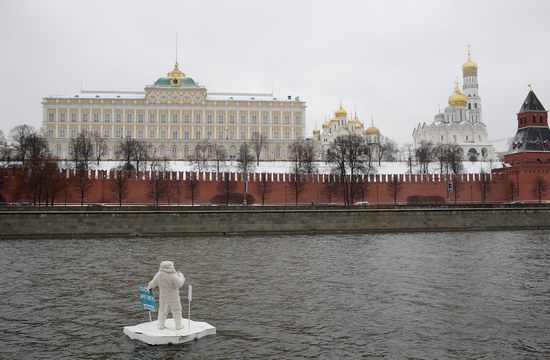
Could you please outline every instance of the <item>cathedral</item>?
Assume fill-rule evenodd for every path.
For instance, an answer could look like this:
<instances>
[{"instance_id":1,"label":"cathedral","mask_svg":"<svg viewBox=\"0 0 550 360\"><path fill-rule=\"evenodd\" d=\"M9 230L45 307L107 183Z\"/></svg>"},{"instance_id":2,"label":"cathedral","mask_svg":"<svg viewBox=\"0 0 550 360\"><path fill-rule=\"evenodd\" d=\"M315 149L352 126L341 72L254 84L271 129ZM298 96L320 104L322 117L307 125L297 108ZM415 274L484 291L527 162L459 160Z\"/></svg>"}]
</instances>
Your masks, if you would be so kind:
<instances>
[{"instance_id":1,"label":"cathedral","mask_svg":"<svg viewBox=\"0 0 550 360\"><path fill-rule=\"evenodd\" d=\"M421 123L413 131L414 144L417 149L424 143L431 143L435 146L450 145L458 146L458 150L464 160L474 161L487 160L497 160L493 146L488 142L487 127L482 118L482 109L477 76L478 66L471 58L470 52L468 52L468 61L462 65L463 75L463 86L461 91L457 82L454 86L454 93L448 98L448 105L443 112L438 113L431 124Z\"/></svg>"},{"instance_id":2,"label":"cathedral","mask_svg":"<svg viewBox=\"0 0 550 360\"><path fill-rule=\"evenodd\" d=\"M322 125L322 130L313 130L313 142L317 151L317 158L320 160L326 160L328 150L331 144L337 136L351 134L353 133L364 137L367 144L372 145L368 147L373 150L371 155L374 160L378 158L381 134L378 128L374 126L373 121L371 122L371 126L365 129L363 122L360 121L356 113L348 118L348 113L341 105L334 113L329 122L325 121Z\"/></svg>"}]
</instances>

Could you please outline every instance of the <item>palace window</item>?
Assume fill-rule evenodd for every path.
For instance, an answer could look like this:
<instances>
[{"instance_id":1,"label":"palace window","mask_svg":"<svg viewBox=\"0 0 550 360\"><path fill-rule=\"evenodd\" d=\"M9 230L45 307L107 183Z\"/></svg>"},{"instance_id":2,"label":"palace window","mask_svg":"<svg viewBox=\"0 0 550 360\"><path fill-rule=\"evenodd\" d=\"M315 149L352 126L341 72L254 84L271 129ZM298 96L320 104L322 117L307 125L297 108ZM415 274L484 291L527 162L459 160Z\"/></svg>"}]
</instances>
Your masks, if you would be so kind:
<instances>
[{"instance_id":1,"label":"palace window","mask_svg":"<svg viewBox=\"0 0 550 360\"><path fill-rule=\"evenodd\" d=\"M273 123L275 124L279 124L279 115L274 115L273 118Z\"/></svg>"},{"instance_id":2,"label":"palace window","mask_svg":"<svg viewBox=\"0 0 550 360\"><path fill-rule=\"evenodd\" d=\"M241 130L240 133L240 140L246 140L246 132L245 130Z\"/></svg>"},{"instance_id":3,"label":"palace window","mask_svg":"<svg viewBox=\"0 0 550 360\"><path fill-rule=\"evenodd\" d=\"M150 112L149 115L149 123L155 123L155 114L154 112Z\"/></svg>"},{"instance_id":4,"label":"palace window","mask_svg":"<svg viewBox=\"0 0 550 360\"><path fill-rule=\"evenodd\" d=\"M116 112L115 115L115 122L117 123L121 123L122 121L122 113L120 112ZM94 116L94 123L95 121L95 114Z\"/></svg>"},{"instance_id":5,"label":"palace window","mask_svg":"<svg viewBox=\"0 0 550 360\"><path fill-rule=\"evenodd\" d=\"M54 136L54 129L48 129L48 138L53 138Z\"/></svg>"},{"instance_id":6,"label":"palace window","mask_svg":"<svg viewBox=\"0 0 550 360\"><path fill-rule=\"evenodd\" d=\"M144 137L144 130L142 129L138 129L138 137L139 139L143 139Z\"/></svg>"},{"instance_id":7,"label":"palace window","mask_svg":"<svg viewBox=\"0 0 550 360\"><path fill-rule=\"evenodd\" d=\"M301 133L300 131L296 131L295 134L296 137L294 138L297 140L301 139Z\"/></svg>"},{"instance_id":8,"label":"palace window","mask_svg":"<svg viewBox=\"0 0 550 360\"><path fill-rule=\"evenodd\" d=\"M212 138L213 140L213 132L212 130L208 130L207 133L207 139L211 140Z\"/></svg>"},{"instance_id":9,"label":"palace window","mask_svg":"<svg viewBox=\"0 0 550 360\"><path fill-rule=\"evenodd\" d=\"M167 114L165 112L161 112L160 115L160 123L167 123Z\"/></svg>"},{"instance_id":10,"label":"palace window","mask_svg":"<svg viewBox=\"0 0 550 360\"><path fill-rule=\"evenodd\" d=\"M177 124L178 122L178 114L177 112L173 112L172 115L172 123Z\"/></svg>"},{"instance_id":11,"label":"palace window","mask_svg":"<svg viewBox=\"0 0 550 360\"><path fill-rule=\"evenodd\" d=\"M144 123L144 114L142 113L138 113L138 123Z\"/></svg>"},{"instance_id":12,"label":"palace window","mask_svg":"<svg viewBox=\"0 0 550 360\"><path fill-rule=\"evenodd\" d=\"M177 139L178 137L178 130L176 129L172 129L172 139Z\"/></svg>"},{"instance_id":13,"label":"palace window","mask_svg":"<svg viewBox=\"0 0 550 360\"><path fill-rule=\"evenodd\" d=\"M188 158L189 156L189 147L187 146L185 146L183 150L183 154L184 158Z\"/></svg>"},{"instance_id":14,"label":"palace window","mask_svg":"<svg viewBox=\"0 0 550 360\"><path fill-rule=\"evenodd\" d=\"M230 124L234 124L235 122L235 114L230 114L229 117L229 122Z\"/></svg>"},{"instance_id":15,"label":"palace window","mask_svg":"<svg viewBox=\"0 0 550 360\"><path fill-rule=\"evenodd\" d=\"M115 131L115 138L122 138L122 129L118 128L116 128Z\"/></svg>"},{"instance_id":16,"label":"palace window","mask_svg":"<svg viewBox=\"0 0 550 360\"><path fill-rule=\"evenodd\" d=\"M77 114L76 112L72 112L71 115L71 122L77 122Z\"/></svg>"},{"instance_id":17,"label":"palace window","mask_svg":"<svg viewBox=\"0 0 550 360\"><path fill-rule=\"evenodd\" d=\"M200 124L201 122L201 114L199 113L195 113L195 123Z\"/></svg>"},{"instance_id":18,"label":"palace window","mask_svg":"<svg viewBox=\"0 0 550 360\"><path fill-rule=\"evenodd\" d=\"M126 137L128 138L132 138L133 136L133 129L126 129Z\"/></svg>"},{"instance_id":19,"label":"palace window","mask_svg":"<svg viewBox=\"0 0 550 360\"><path fill-rule=\"evenodd\" d=\"M257 124L257 116L256 114L252 114L251 117L251 123L253 124Z\"/></svg>"},{"instance_id":20,"label":"palace window","mask_svg":"<svg viewBox=\"0 0 550 360\"><path fill-rule=\"evenodd\" d=\"M162 139L166 139L166 129L162 128L160 130L160 138Z\"/></svg>"},{"instance_id":21,"label":"palace window","mask_svg":"<svg viewBox=\"0 0 550 360\"><path fill-rule=\"evenodd\" d=\"M300 114L296 114L295 117L295 124L297 125L301 125L301 116Z\"/></svg>"},{"instance_id":22,"label":"palace window","mask_svg":"<svg viewBox=\"0 0 550 360\"><path fill-rule=\"evenodd\" d=\"M133 121L133 113L129 112L127 113L126 114L126 119L127 123L132 123Z\"/></svg>"},{"instance_id":23,"label":"palace window","mask_svg":"<svg viewBox=\"0 0 550 360\"><path fill-rule=\"evenodd\" d=\"M262 133L263 138L267 140L268 138L268 132L267 130L263 130Z\"/></svg>"},{"instance_id":24,"label":"palace window","mask_svg":"<svg viewBox=\"0 0 550 360\"><path fill-rule=\"evenodd\" d=\"M190 114L187 112L185 112L184 115L184 123L189 123L190 121Z\"/></svg>"},{"instance_id":25,"label":"palace window","mask_svg":"<svg viewBox=\"0 0 550 360\"><path fill-rule=\"evenodd\" d=\"M188 140L190 137L190 133L189 129L184 129L184 139Z\"/></svg>"},{"instance_id":26,"label":"palace window","mask_svg":"<svg viewBox=\"0 0 550 360\"><path fill-rule=\"evenodd\" d=\"M110 136L110 130L108 128L104 128L104 133L103 137L105 138L109 138Z\"/></svg>"},{"instance_id":27,"label":"palace window","mask_svg":"<svg viewBox=\"0 0 550 360\"><path fill-rule=\"evenodd\" d=\"M262 120L263 124L268 124L269 119L268 114L263 114L262 116Z\"/></svg>"},{"instance_id":28,"label":"palace window","mask_svg":"<svg viewBox=\"0 0 550 360\"><path fill-rule=\"evenodd\" d=\"M60 118L60 122L65 122L66 120L66 116L65 112L60 112L59 116Z\"/></svg>"},{"instance_id":29,"label":"palace window","mask_svg":"<svg viewBox=\"0 0 550 360\"><path fill-rule=\"evenodd\" d=\"M59 137L61 138L65 138L66 132L64 128L60 128L62 129L59 129Z\"/></svg>"},{"instance_id":30,"label":"palace window","mask_svg":"<svg viewBox=\"0 0 550 360\"><path fill-rule=\"evenodd\" d=\"M224 130L218 130L218 139L223 140L224 138Z\"/></svg>"},{"instance_id":31,"label":"palace window","mask_svg":"<svg viewBox=\"0 0 550 360\"><path fill-rule=\"evenodd\" d=\"M165 150L164 146L161 146L159 149L159 155L160 157L164 157L165 155Z\"/></svg>"},{"instance_id":32,"label":"palace window","mask_svg":"<svg viewBox=\"0 0 550 360\"><path fill-rule=\"evenodd\" d=\"M207 113L207 122L208 124L212 124L213 122L213 116L210 112L208 115Z\"/></svg>"},{"instance_id":33,"label":"palace window","mask_svg":"<svg viewBox=\"0 0 550 360\"><path fill-rule=\"evenodd\" d=\"M223 124L224 122L224 114L218 114L218 122L219 124Z\"/></svg>"},{"instance_id":34,"label":"palace window","mask_svg":"<svg viewBox=\"0 0 550 360\"><path fill-rule=\"evenodd\" d=\"M240 123L242 124L246 124L246 116L245 114L241 114L240 117Z\"/></svg>"},{"instance_id":35,"label":"palace window","mask_svg":"<svg viewBox=\"0 0 550 360\"><path fill-rule=\"evenodd\" d=\"M289 124L290 122L290 116L288 115L284 115L284 124Z\"/></svg>"},{"instance_id":36,"label":"palace window","mask_svg":"<svg viewBox=\"0 0 550 360\"><path fill-rule=\"evenodd\" d=\"M279 138L279 130L275 130L273 133L273 136L275 140L278 140Z\"/></svg>"},{"instance_id":37,"label":"palace window","mask_svg":"<svg viewBox=\"0 0 550 360\"><path fill-rule=\"evenodd\" d=\"M54 122L55 118L55 114L53 113L48 113L48 121L50 122Z\"/></svg>"},{"instance_id":38,"label":"palace window","mask_svg":"<svg viewBox=\"0 0 550 360\"><path fill-rule=\"evenodd\" d=\"M155 139L155 129L149 129L149 138L151 139Z\"/></svg>"},{"instance_id":39,"label":"palace window","mask_svg":"<svg viewBox=\"0 0 550 360\"><path fill-rule=\"evenodd\" d=\"M77 136L77 130L78 129L74 128L72 129L71 130L71 138L76 138Z\"/></svg>"},{"instance_id":40,"label":"palace window","mask_svg":"<svg viewBox=\"0 0 550 360\"><path fill-rule=\"evenodd\" d=\"M176 147L172 147L171 150L171 156L172 158L176 158L177 156L177 149Z\"/></svg>"},{"instance_id":41,"label":"palace window","mask_svg":"<svg viewBox=\"0 0 550 360\"><path fill-rule=\"evenodd\" d=\"M95 137L99 137L100 136L99 131L101 130L97 129L93 129L93 134Z\"/></svg>"},{"instance_id":42,"label":"palace window","mask_svg":"<svg viewBox=\"0 0 550 360\"><path fill-rule=\"evenodd\" d=\"M198 130L198 128L195 132L195 139L201 139L201 130Z\"/></svg>"},{"instance_id":43,"label":"palace window","mask_svg":"<svg viewBox=\"0 0 550 360\"><path fill-rule=\"evenodd\" d=\"M285 140L289 140L290 138L290 132L287 130L285 130L284 133L284 138Z\"/></svg>"},{"instance_id":44,"label":"palace window","mask_svg":"<svg viewBox=\"0 0 550 360\"><path fill-rule=\"evenodd\" d=\"M99 121L99 112L94 112L93 115L93 122L98 123Z\"/></svg>"},{"instance_id":45,"label":"palace window","mask_svg":"<svg viewBox=\"0 0 550 360\"><path fill-rule=\"evenodd\" d=\"M235 130L230 130L229 135L230 139L233 140L236 138Z\"/></svg>"},{"instance_id":46,"label":"palace window","mask_svg":"<svg viewBox=\"0 0 550 360\"><path fill-rule=\"evenodd\" d=\"M84 122L88 122L88 112L83 112L82 115L82 121Z\"/></svg>"}]
</instances>

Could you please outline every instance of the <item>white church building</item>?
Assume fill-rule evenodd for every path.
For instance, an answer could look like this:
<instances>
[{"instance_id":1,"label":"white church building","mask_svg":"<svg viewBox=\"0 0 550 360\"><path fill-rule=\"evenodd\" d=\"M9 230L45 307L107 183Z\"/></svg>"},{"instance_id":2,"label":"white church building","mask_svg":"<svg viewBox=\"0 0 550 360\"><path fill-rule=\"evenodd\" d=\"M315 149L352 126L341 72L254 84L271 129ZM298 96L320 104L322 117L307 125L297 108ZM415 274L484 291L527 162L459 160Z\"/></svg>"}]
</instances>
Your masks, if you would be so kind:
<instances>
[{"instance_id":1,"label":"white church building","mask_svg":"<svg viewBox=\"0 0 550 360\"><path fill-rule=\"evenodd\" d=\"M429 124L421 123L413 131L414 144L417 149L424 143L431 143L435 146L446 145L454 145L458 146L463 159L472 161L483 160L497 160L494 148L488 141L487 126L482 120L482 110L477 75L478 66L471 58L468 51L468 61L462 66L463 74L463 90L461 91L457 83L455 83L454 93L448 98L448 105L442 113L436 115L433 122Z\"/></svg>"}]
</instances>

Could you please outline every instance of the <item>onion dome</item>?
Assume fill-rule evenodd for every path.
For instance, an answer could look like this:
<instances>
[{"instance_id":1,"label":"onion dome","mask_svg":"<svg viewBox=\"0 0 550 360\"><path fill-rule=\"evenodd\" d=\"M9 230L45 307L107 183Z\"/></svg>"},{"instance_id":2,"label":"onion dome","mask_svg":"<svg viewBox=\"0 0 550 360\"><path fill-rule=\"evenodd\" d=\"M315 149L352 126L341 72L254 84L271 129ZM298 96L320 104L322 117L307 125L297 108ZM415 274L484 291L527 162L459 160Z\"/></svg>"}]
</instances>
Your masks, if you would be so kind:
<instances>
[{"instance_id":1,"label":"onion dome","mask_svg":"<svg viewBox=\"0 0 550 360\"><path fill-rule=\"evenodd\" d=\"M322 128L325 129L330 127L330 124L326 122L325 121L322 125Z\"/></svg>"},{"instance_id":2,"label":"onion dome","mask_svg":"<svg viewBox=\"0 0 550 360\"><path fill-rule=\"evenodd\" d=\"M313 130L313 135L320 135L320 130Z\"/></svg>"},{"instance_id":3,"label":"onion dome","mask_svg":"<svg viewBox=\"0 0 550 360\"><path fill-rule=\"evenodd\" d=\"M455 83L455 90L454 94L450 96L448 102L450 106L466 106L467 102L467 98L460 90L457 83Z\"/></svg>"},{"instance_id":4,"label":"onion dome","mask_svg":"<svg viewBox=\"0 0 550 360\"><path fill-rule=\"evenodd\" d=\"M471 61L470 53L468 50L468 59L466 63L464 63L462 67L464 76L477 76L477 72L478 66L472 59Z\"/></svg>"},{"instance_id":5,"label":"onion dome","mask_svg":"<svg viewBox=\"0 0 550 360\"><path fill-rule=\"evenodd\" d=\"M363 128L363 124L361 122L357 121L354 126L355 129L359 129Z\"/></svg>"},{"instance_id":6,"label":"onion dome","mask_svg":"<svg viewBox=\"0 0 550 360\"><path fill-rule=\"evenodd\" d=\"M338 123L338 119L336 117L332 117L330 121L332 123Z\"/></svg>"},{"instance_id":7,"label":"onion dome","mask_svg":"<svg viewBox=\"0 0 550 360\"><path fill-rule=\"evenodd\" d=\"M347 115L347 111L343 108L341 104L340 105L339 109L335 112L335 116L338 117L343 117L341 116L346 117Z\"/></svg>"},{"instance_id":8,"label":"onion dome","mask_svg":"<svg viewBox=\"0 0 550 360\"><path fill-rule=\"evenodd\" d=\"M369 136L370 135L380 135L380 132L378 128L374 126L372 126L366 129L368 130L365 131L365 135Z\"/></svg>"}]
</instances>

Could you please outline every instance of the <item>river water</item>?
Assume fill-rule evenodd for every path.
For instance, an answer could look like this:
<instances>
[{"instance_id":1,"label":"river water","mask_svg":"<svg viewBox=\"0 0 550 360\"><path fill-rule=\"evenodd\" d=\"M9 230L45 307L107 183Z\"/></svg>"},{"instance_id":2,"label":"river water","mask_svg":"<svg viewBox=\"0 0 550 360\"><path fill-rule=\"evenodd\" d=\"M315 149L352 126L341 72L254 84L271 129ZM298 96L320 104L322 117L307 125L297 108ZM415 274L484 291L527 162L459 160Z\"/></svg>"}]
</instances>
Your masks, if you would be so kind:
<instances>
[{"instance_id":1,"label":"river water","mask_svg":"<svg viewBox=\"0 0 550 360\"><path fill-rule=\"evenodd\" d=\"M0 241L0 287L2 291L0 306L0 359L174 359L193 358L224 359L258 358L423 358L427 359L462 358L550 358L550 235L542 231L496 232L259 236L134 238L128 239L45 239ZM173 260L193 286L192 319L209 323L217 328L217 334L186 344L153 347L128 338L122 332L123 326L148 321L147 312L140 310L136 285L147 283L156 272L161 260ZM181 292L185 315L187 313L186 286Z\"/></svg>"}]
</instances>

